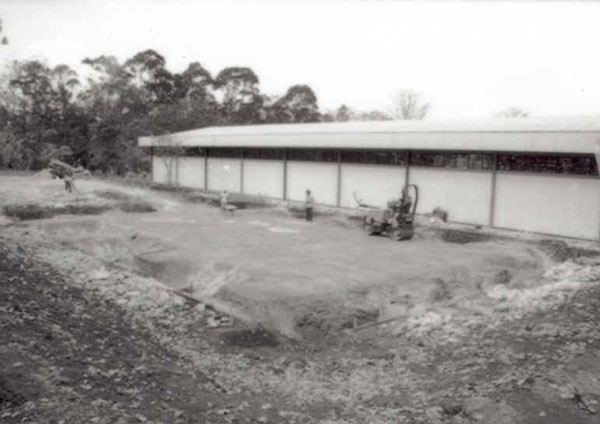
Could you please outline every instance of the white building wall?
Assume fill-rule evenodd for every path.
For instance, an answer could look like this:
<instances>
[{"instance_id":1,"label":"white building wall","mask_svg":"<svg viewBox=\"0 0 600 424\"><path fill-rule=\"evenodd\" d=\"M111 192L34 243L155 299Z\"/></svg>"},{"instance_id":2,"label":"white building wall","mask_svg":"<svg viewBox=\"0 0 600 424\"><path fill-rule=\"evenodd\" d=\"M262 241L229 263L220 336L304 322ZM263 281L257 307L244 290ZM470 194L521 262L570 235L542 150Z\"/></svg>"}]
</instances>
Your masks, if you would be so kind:
<instances>
[{"instance_id":1,"label":"white building wall","mask_svg":"<svg viewBox=\"0 0 600 424\"><path fill-rule=\"evenodd\" d=\"M337 163L324 163L304 161L287 161L287 193L288 199L292 200L303 201L305 198L305 191L309 188L312 192L316 203L335 206L337 201Z\"/></svg>"},{"instance_id":2,"label":"white building wall","mask_svg":"<svg viewBox=\"0 0 600 424\"><path fill-rule=\"evenodd\" d=\"M507 174L500 172L497 174L496 189L496 202L494 226L498 227L590 239L598 239L600 232L600 180L584 178L541 175Z\"/></svg>"},{"instance_id":3,"label":"white building wall","mask_svg":"<svg viewBox=\"0 0 600 424\"><path fill-rule=\"evenodd\" d=\"M386 207L388 200L399 198L405 183L405 178L406 168L402 166L374 165L360 164L342 164L341 205L343 207L353 208L357 206L353 192L363 202L370 205L381 207Z\"/></svg>"},{"instance_id":4,"label":"white building wall","mask_svg":"<svg viewBox=\"0 0 600 424\"><path fill-rule=\"evenodd\" d=\"M184 187L199 188L204 188L204 157L181 157L179 160L177 173L179 180L179 185Z\"/></svg>"},{"instance_id":5,"label":"white building wall","mask_svg":"<svg viewBox=\"0 0 600 424\"><path fill-rule=\"evenodd\" d=\"M484 225L489 225L492 172L447 170L440 168L432 168L410 167L409 182L418 186L419 190L419 197L417 209L417 213L422 214L431 213L435 207L440 207L448 212L448 220L461 223Z\"/></svg>"},{"instance_id":6,"label":"white building wall","mask_svg":"<svg viewBox=\"0 0 600 424\"><path fill-rule=\"evenodd\" d=\"M240 192L241 190L240 183L241 159L229 158L214 158L208 157L208 189L216 191L227 190L231 192Z\"/></svg>"},{"instance_id":7,"label":"white building wall","mask_svg":"<svg viewBox=\"0 0 600 424\"><path fill-rule=\"evenodd\" d=\"M243 183L243 192L247 194L260 195L281 199L283 198L284 168L284 164L282 160L267 160L245 159L243 169L244 174Z\"/></svg>"},{"instance_id":8,"label":"white building wall","mask_svg":"<svg viewBox=\"0 0 600 424\"><path fill-rule=\"evenodd\" d=\"M152 155L152 179L154 183L165 184L176 184L176 164L177 158L174 156L162 156Z\"/></svg>"}]
</instances>

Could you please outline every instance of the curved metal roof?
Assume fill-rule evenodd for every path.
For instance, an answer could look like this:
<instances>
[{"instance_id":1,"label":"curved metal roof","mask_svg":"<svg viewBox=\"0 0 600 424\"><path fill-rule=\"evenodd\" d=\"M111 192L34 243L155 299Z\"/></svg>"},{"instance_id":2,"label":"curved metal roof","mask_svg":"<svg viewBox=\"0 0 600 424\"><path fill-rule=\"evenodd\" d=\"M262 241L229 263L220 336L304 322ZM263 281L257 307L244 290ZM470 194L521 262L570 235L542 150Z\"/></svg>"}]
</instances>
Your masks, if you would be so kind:
<instances>
[{"instance_id":1,"label":"curved metal roof","mask_svg":"<svg viewBox=\"0 0 600 424\"><path fill-rule=\"evenodd\" d=\"M600 153L600 116L574 116L569 117L519 118L499 118L478 120L349 122L339 123L287 124L210 127L155 137L140 137L139 146L166 146L170 145L208 147L255 147L354 148L409 149L545 152Z\"/></svg>"}]
</instances>

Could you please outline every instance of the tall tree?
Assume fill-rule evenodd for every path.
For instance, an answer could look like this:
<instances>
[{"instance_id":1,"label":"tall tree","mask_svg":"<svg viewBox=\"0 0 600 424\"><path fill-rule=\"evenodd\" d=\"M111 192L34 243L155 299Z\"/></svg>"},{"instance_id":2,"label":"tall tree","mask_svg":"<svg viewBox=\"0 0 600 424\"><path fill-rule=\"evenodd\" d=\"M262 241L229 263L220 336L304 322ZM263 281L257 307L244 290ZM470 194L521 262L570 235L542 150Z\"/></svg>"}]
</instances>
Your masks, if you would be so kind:
<instances>
[{"instance_id":1,"label":"tall tree","mask_svg":"<svg viewBox=\"0 0 600 424\"><path fill-rule=\"evenodd\" d=\"M408 120L420 120L425 118L428 114L431 108L431 104L424 100L422 95L411 89L402 89L394 93L392 110L393 114L397 119Z\"/></svg>"},{"instance_id":2,"label":"tall tree","mask_svg":"<svg viewBox=\"0 0 600 424\"><path fill-rule=\"evenodd\" d=\"M20 162L18 166L26 168L44 166L51 157L64 157L72 152L71 147L79 143L82 136L81 128L85 127L85 118L82 122L77 105L73 104L74 89L79 83L75 72L65 65L49 68L45 63L38 61L16 61L12 66L3 81L1 103L3 126L10 134L3 138L3 163L10 156L10 166L15 165L14 161Z\"/></svg>"},{"instance_id":3,"label":"tall tree","mask_svg":"<svg viewBox=\"0 0 600 424\"><path fill-rule=\"evenodd\" d=\"M215 87L220 93L222 98L221 103L221 114L223 123L236 125L243 124L250 124L260 122L260 112L265 100L260 95L258 76L250 68L244 67L229 67L222 70L215 79Z\"/></svg>"},{"instance_id":4,"label":"tall tree","mask_svg":"<svg viewBox=\"0 0 600 424\"><path fill-rule=\"evenodd\" d=\"M335 121L342 122L350 121L352 113L351 109L347 106L346 105L342 105L337 109L335 117Z\"/></svg>"},{"instance_id":5,"label":"tall tree","mask_svg":"<svg viewBox=\"0 0 600 424\"><path fill-rule=\"evenodd\" d=\"M107 172L125 173L130 170L137 170L147 160L144 151L137 147L137 136L148 134L149 121L153 106L152 99L146 87L139 87L134 83L132 74L112 56L101 56L96 58L87 58L83 62L91 67L95 72L88 80L89 87L80 97L90 118L89 129L90 135L86 150L87 154L84 165L94 169L98 169Z\"/></svg>"},{"instance_id":6,"label":"tall tree","mask_svg":"<svg viewBox=\"0 0 600 424\"><path fill-rule=\"evenodd\" d=\"M176 115L176 128L179 130L186 130L211 125L215 125L218 121L218 107L216 99L213 92L213 79L210 73L198 62L191 62L183 73L174 75L177 102L174 110L169 111L169 114Z\"/></svg>"},{"instance_id":7,"label":"tall tree","mask_svg":"<svg viewBox=\"0 0 600 424\"><path fill-rule=\"evenodd\" d=\"M124 70L129 73L133 85L139 88L145 89L150 97L150 101L154 103L171 103L175 101L176 88L174 75L166 69L166 61L164 57L152 49L149 49L138 53L124 63Z\"/></svg>"},{"instance_id":8,"label":"tall tree","mask_svg":"<svg viewBox=\"0 0 600 424\"><path fill-rule=\"evenodd\" d=\"M12 92L11 96L14 102L12 106L12 115L9 123L12 133L12 141L20 148L22 165L27 169L36 166L36 162L39 158L39 148L45 143L52 141L56 134L55 125L58 121L57 105L51 79L51 70L43 62L35 61L15 62L11 70L9 88Z\"/></svg>"},{"instance_id":9,"label":"tall tree","mask_svg":"<svg viewBox=\"0 0 600 424\"><path fill-rule=\"evenodd\" d=\"M215 98L210 91L213 83L213 79L209 71L204 68L199 62L191 62L183 73L175 75L175 84L177 95L177 97L182 98L188 97L205 99L209 97Z\"/></svg>"},{"instance_id":10,"label":"tall tree","mask_svg":"<svg viewBox=\"0 0 600 424\"><path fill-rule=\"evenodd\" d=\"M276 122L284 123L289 122L299 123L306 122L320 122L320 115L318 109L317 98L313 90L307 85L294 85L289 88L286 93L271 106L271 109L277 118Z\"/></svg>"}]
</instances>

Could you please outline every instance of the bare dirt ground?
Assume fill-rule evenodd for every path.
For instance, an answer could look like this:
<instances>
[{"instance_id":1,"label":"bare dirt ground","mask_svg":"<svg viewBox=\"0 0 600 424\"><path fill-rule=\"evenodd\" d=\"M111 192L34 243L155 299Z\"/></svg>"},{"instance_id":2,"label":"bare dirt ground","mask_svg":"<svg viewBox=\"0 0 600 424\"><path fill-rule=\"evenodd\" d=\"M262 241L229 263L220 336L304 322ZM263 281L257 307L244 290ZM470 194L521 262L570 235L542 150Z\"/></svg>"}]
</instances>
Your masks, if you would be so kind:
<instances>
[{"instance_id":1,"label":"bare dirt ground","mask_svg":"<svg viewBox=\"0 0 600 424\"><path fill-rule=\"evenodd\" d=\"M94 180L77 181L77 192L67 195L60 182L41 177L0 175L0 206L8 217L0 217L0 319L2 343L0 350L0 416L3 422L163 422L480 423L597 423L600 398L600 332L598 328L600 297L600 258L594 243L487 237L422 227L411 242L394 243L385 238L368 237L355 224L338 216L318 216L314 224L302 222L280 207L238 210L232 217L207 204L187 202L173 194ZM172 292L177 288L202 301L199 305Z\"/></svg>"}]
</instances>

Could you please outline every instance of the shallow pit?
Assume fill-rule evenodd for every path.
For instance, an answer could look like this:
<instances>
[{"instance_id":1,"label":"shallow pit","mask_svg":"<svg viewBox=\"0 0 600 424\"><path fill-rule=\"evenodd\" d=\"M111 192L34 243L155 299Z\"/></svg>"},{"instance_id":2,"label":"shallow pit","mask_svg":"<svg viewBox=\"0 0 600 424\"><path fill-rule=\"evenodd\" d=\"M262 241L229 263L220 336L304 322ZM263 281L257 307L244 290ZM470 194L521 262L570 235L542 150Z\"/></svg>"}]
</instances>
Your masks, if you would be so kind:
<instances>
[{"instance_id":1,"label":"shallow pit","mask_svg":"<svg viewBox=\"0 0 600 424\"><path fill-rule=\"evenodd\" d=\"M247 348L264 347L275 347L280 344L279 339L275 334L261 327L254 327L256 328L247 329L226 331L221 334L221 338L227 345Z\"/></svg>"}]
</instances>

